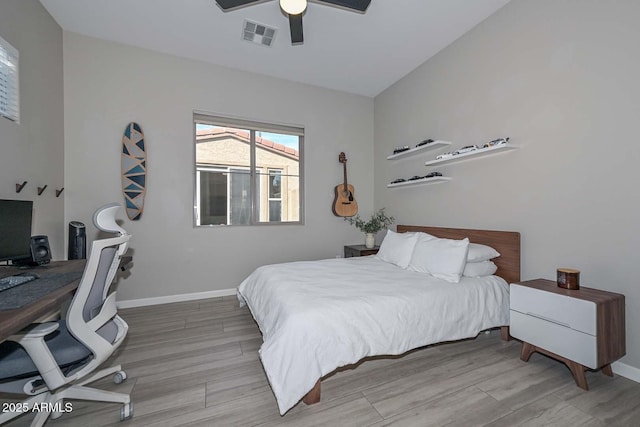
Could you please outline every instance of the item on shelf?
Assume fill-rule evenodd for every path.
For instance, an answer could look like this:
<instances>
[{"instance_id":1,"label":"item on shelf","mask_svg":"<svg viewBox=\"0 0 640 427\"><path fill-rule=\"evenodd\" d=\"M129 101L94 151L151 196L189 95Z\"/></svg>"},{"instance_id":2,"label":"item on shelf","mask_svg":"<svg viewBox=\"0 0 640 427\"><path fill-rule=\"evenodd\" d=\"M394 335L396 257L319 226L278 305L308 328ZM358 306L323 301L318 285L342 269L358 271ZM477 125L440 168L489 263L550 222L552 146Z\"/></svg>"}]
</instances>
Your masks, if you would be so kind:
<instances>
[{"instance_id":1,"label":"item on shelf","mask_svg":"<svg viewBox=\"0 0 640 427\"><path fill-rule=\"evenodd\" d=\"M397 154L402 152L407 151L411 148L410 147L405 145L405 146L398 147L394 148L393 153L393 154Z\"/></svg>"},{"instance_id":2,"label":"item on shelf","mask_svg":"<svg viewBox=\"0 0 640 427\"><path fill-rule=\"evenodd\" d=\"M471 145L465 146L461 148L454 152L454 154L458 155L477 150L480 148L478 146L474 144L475 145Z\"/></svg>"},{"instance_id":3,"label":"item on shelf","mask_svg":"<svg viewBox=\"0 0 640 427\"><path fill-rule=\"evenodd\" d=\"M431 176L431 174L415 179L411 179L397 180L392 182L387 185L387 188L396 188L417 186L422 185L435 184L440 183L447 182L451 180L451 178L442 176L442 174L438 173Z\"/></svg>"},{"instance_id":4,"label":"item on shelf","mask_svg":"<svg viewBox=\"0 0 640 427\"><path fill-rule=\"evenodd\" d=\"M443 173L437 172L432 172L424 176L421 176L415 175L410 178L406 179L401 178L393 181L390 183L393 184L400 183L410 181L414 181L431 178L437 177L441 177Z\"/></svg>"},{"instance_id":5,"label":"item on shelf","mask_svg":"<svg viewBox=\"0 0 640 427\"><path fill-rule=\"evenodd\" d=\"M422 141L417 144L416 143L416 148L421 146L429 144L434 142L434 140L432 139L427 139Z\"/></svg>"},{"instance_id":6,"label":"item on shelf","mask_svg":"<svg viewBox=\"0 0 640 427\"><path fill-rule=\"evenodd\" d=\"M495 154L509 152L520 147L504 142L487 148L475 149L462 153L461 150L450 153L445 153L434 158L436 159L425 162L425 166L435 166L436 164L447 163L455 163L468 160L481 158Z\"/></svg>"},{"instance_id":7,"label":"item on shelf","mask_svg":"<svg viewBox=\"0 0 640 427\"><path fill-rule=\"evenodd\" d=\"M422 177L425 178L429 178L438 177L442 176L442 173L438 172L432 172Z\"/></svg>"},{"instance_id":8,"label":"item on shelf","mask_svg":"<svg viewBox=\"0 0 640 427\"><path fill-rule=\"evenodd\" d=\"M456 152L446 152L436 156L435 160L440 160L447 159L453 157L458 153Z\"/></svg>"},{"instance_id":9,"label":"item on shelf","mask_svg":"<svg viewBox=\"0 0 640 427\"><path fill-rule=\"evenodd\" d=\"M483 145L482 148L488 148L494 146L507 144L509 140L509 137L505 138L499 138L491 141Z\"/></svg>"},{"instance_id":10,"label":"item on shelf","mask_svg":"<svg viewBox=\"0 0 640 427\"><path fill-rule=\"evenodd\" d=\"M557 283L558 287L566 289L575 290L580 289L580 271L575 269L565 268L557 268Z\"/></svg>"}]
</instances>

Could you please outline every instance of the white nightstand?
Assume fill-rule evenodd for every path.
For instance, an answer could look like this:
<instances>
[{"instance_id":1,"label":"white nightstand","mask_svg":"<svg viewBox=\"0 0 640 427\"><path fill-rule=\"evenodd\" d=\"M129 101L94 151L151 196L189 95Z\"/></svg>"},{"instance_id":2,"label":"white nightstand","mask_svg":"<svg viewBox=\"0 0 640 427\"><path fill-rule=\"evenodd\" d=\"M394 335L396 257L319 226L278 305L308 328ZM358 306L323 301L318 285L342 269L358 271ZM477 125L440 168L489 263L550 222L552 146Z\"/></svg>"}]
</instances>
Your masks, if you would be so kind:
<instances>
[{"instance_id":1,"label":"white nightstand","mask_svg":"<svg viewBox=\"0 0 640 427\"><path fill-rule=\"evenodd\" d=\"M526 362L535 351L540 352L563 362L569 367L578 386L588 391L588 386L584 372L588 369L601 369L604 374L612 376L611 363L626 354L625 336L625 302L624 295L588 288L573 290L559 288L554 281L539 279L511 284L510 289L510 335L524 342L520 358Z\"/></svg>"}]
</instances>

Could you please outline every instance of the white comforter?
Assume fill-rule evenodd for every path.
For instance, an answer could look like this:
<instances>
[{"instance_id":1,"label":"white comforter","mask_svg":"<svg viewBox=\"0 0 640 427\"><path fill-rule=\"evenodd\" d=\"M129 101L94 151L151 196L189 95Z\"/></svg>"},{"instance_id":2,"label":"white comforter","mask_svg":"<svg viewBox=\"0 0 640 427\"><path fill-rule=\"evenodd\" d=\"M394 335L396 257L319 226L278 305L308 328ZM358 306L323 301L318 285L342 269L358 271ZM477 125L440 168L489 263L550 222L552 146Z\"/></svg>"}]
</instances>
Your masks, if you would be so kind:
<instances>
[{"instance_id":1,"label":"white comforter","mask_svg":"<svg viewBox=\"0 0 640 427\"><path fill-rule=\"evenodd\" d=\"M339 367L356 362L367 356L401 354L411 349L439 342L476 336L481 330L509 324L509 306L508 283L496 276L477 278L462 278L459 284L450 283L423 273L410 272L371 256L367 257L289 263L264 266L255 270L238 288L239 301L248 305L263 335L264 342L260 349L261 360L282 414L295 405L315 384L318 379Z\"/></svg>"}]
</instances>

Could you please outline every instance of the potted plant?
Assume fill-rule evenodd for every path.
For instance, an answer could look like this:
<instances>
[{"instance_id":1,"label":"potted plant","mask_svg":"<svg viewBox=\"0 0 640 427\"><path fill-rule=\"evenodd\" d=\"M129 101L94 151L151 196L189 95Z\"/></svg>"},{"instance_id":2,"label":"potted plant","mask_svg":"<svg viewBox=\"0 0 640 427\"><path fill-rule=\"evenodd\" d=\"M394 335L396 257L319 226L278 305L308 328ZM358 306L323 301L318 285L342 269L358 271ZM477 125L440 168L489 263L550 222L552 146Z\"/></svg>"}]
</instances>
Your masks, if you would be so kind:
<instances>
[{"instance_id":1,"label":"potted plant","mask_svg":"<svg viewBox=\"0 0 640 427\"><path fill-rule=\"evenodd\" d=\"M385 229L394 222L395 218L392 216L387 216L384 210L386 208L382 208L375 213L374 213L368 221L362 219L359 214L353 217L346 217L344 219L366 234L365 241L365 245L368 249L375 247L375 236L380 230Z\"/></svg>"}]
</instances>

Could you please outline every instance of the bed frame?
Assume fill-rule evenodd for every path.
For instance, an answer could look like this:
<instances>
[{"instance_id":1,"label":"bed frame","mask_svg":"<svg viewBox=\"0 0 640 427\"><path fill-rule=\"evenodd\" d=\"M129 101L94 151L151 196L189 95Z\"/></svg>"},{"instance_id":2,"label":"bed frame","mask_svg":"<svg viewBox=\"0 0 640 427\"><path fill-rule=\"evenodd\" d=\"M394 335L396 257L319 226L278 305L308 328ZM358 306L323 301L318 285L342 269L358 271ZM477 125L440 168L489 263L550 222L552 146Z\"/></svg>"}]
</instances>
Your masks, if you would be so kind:
<instances>
[{"instance_id":1,"label":"bed frame","mask_svg":"<svg viewBox=\"0 0 640 427\"><path fill-rule=\"evenodd\" d=\"M401 233L408 232L424 232L440 238L456 239L459 240L468 237L471 243L475 243L487 245L496 249L502 256L491 260L497 265L498 269L495 274L501 277L508 283L520 282L520 233L516 232L486 230L464 229L406 225L397 225L397 232ZM321 379L318 379L313 388L303 397L302 401L306 404L312 404L320 401L321 393ZM510 340L509 330L509 326L505 325L501 327L501 338L506 341Z\"/></svg>"}]
</instances>

